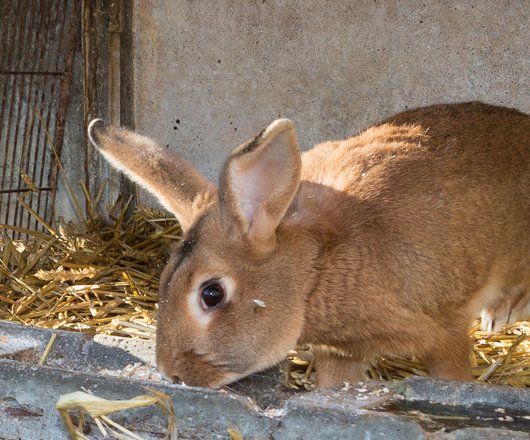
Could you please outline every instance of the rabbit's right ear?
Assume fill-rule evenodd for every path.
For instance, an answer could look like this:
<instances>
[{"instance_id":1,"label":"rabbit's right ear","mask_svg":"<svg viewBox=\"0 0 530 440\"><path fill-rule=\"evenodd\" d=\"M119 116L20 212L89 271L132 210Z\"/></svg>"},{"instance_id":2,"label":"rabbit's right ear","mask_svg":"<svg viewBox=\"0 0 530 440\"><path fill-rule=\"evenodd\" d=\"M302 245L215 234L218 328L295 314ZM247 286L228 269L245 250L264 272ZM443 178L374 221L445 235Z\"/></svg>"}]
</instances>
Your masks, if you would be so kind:
<instances>
[{"instance_id":1,"label":"rabbit's right ear","mask_svg":"<svg viewBox=\"0 0 530 440\"><path fill-rule=\"evenodd\" d=\"M196 200L216 194L216 188L195 168L171 150L160 146L150 139L125 129L106 125L104 121L97 119L89 123L88 132L90 140L113 166L127 175L134 181L149 191L160 201L162 205L176 216L183 229L187 229L191 225L196 214Z\"/></svg>"},{"instance_id":2,"label":"rabbit's right ear","mask_svg":"<svg viewBox=\"0 0 530 440\"><path fill-rule=\"evenodd\" d=\"M226 162L221 176L219 196L222 208L228 221L235 221L240 230L258 252L270 252L276 244L276 230L297 192L301 174L301 155L293 123L286 119L280 119L275 121L250 141L237 148Z\"/></svg>"}]
</instances>

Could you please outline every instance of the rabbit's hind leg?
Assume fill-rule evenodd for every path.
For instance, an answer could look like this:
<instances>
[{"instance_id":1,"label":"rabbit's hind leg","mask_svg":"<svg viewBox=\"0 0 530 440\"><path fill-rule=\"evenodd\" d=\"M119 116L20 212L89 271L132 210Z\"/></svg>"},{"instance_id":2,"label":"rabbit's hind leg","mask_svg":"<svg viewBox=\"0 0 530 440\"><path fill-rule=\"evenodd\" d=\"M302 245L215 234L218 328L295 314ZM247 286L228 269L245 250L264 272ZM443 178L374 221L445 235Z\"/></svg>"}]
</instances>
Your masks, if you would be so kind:
<instances>
[{"instance_id":1,"label":"rabbit's hind leg","mask_svg":"<svg viewBox=\"0 0 530 440\"><path fill-rule=\"evenodd\" d=\"M314 352L315 358L314 362L317 374L316 385L317 388L329 388L341 386L347 383L353 384L363 379L363 375L368 367L368 363L363 361L356 361L353 357L343 354L337 353L326 348L319 347L315 347Z\"/></svg>"},{"instance_id":2,"label":"rabbit's hind leg","mask_svg":"<svg viewBox=\"0 0 530 440\"><path fill-rule=\"evenodd\" d=\"M451 330L437 329L436 342L423 357L423 361L431 377L443 379L471 381L473 378L470 372L470 356L471 344L467 329L468 325L463 323L455 323L449 327Z\"/></svg>"}]
</instances>

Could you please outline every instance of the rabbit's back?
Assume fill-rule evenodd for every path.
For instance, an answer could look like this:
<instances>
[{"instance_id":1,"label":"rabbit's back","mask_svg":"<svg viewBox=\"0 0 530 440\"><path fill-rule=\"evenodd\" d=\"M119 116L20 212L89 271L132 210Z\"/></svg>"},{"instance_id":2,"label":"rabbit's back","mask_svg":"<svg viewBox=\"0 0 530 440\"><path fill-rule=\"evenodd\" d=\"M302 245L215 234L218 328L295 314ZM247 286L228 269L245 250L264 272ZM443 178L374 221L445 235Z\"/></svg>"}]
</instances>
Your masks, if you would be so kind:
<instances>
[{"instance_id":1,"label":"rabbit's back","mask_svg":"<svg viewBox=\"0 0 530 440\"><path fill-rule=\"evenodd\" d=\"M503 292L528 287L530 272L530 117L515 110L474 102L461 104L440 105L403 112L347 140L322 144L304 154L300 198L309 193L318 192L319 210L339 223L338 229L350 235L370 261L364 262L373 268L365 271L367 281L376 279L381 286L401 286L400 290L408 292L400 299L407 303L413 302L423 310L426 302L432 305L433 314L448 307L460 308L466 304L474 314Z\"/></svg>"},{"instance_id":2,"label":"rabbit's back","mask_svg":"<svg viewBox=\"0 0 530 440\"><path fill-rule=\"evenodd\" d=\"M406 191L424 186L432 187L434 181L456 184L476 180L489 180L483 176L498 176L496 183L502 185L494 187L502 191L505 183L517 185L527 198L530 196L530 116L512 109L484 104L478 101L460 104L443 104L402 112L346 140L325 142L304 153L304 166L302 172L302 180L323 184L362 197L363 193L388 190L393 193L397 187L388 188L388 180L407 180Z\"/></svg>"}]
</instances>

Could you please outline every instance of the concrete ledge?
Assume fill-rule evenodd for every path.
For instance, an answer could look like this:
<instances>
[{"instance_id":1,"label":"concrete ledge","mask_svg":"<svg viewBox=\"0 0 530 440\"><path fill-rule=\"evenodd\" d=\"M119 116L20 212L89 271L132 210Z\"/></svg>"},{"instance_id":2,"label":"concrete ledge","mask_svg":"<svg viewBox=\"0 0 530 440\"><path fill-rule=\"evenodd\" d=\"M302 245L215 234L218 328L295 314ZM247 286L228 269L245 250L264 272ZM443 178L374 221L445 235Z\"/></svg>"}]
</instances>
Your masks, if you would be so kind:
<instances>
[{"instance_id":1,"label":"concrete ledge","mask_svg":"<svg viewBox=\"0 0 530 440\"><path fill-rule=\"evenodd\" d=\"M310 392L283 391L278 383L278 374L274 372L247 379L230 387L231 392L179 386L157 381L110 376L101 372L108 368L118 370L133 362L148 365L152 362L152 342L103 337L96 340L78 333L60 331L45 366L36 365L53 332L0 322L0 439L66 439L67 435L55 407L59 395L86 388L99 396L111 399L128 399L146 392L146 387L152 387L172 396L179 424L180 439L209 439L228 438L227 429L236 426L246 439L396 439L466 440L475 438L500 440L529 438L530 424L530 391L474 384L415 378L393 383L372 381L341 389ZM160 411L155 407L115 414L113 418L147 439L161 439L166 420Z\"/></svg>"},{"instance_id":2,"label":"concrete ledge","mask_svg":"<svg viewBox=\"0 0 530 440\"><path fill-rule=\"evenodd\" d=\"M464 428L451 433L433 437L432 440L436 440L440 439L447 440L528 440L530 436L528 433L523 432L519 432L503 429L479 428Z\"/></svg>"},{"instance_id":3,"label":"concrete ledge","mask_svg":"<svg viewBox=\"0 0 530 440\"><path fill-rule=\"evenodd\" d=\"M418 440L426 438L424 432L419 424L409 420L405 417L383 412L369 410L363 408L373 405L374 401L367 402L356 400L354 393L336 392L329 391L324 394L317 392L308 393L302 396L293 398L286 403L285 414L273 435L274 439L318 440L323 439L329 440L358 439L364 438L386 440ZM385 399L382 399L379 403L383 404Z\"/></svg>"},{"instance_id":4,"label":"concrete ledge","mask_svg":"<svg viewBox=\"0 0 530 440\"><path fill-rule=\"evenodd\" d=\"M481 406L486 410L500 408L516 413L528 413L530 409L530 391L526 389L520 389L501 386L494 386L471 382L456 383L449 381L429 379L425 380L419 377L414 377L403 382L403 386L398 388L398 392L409 402L428 402L441 405L457 407L473 407L475 411Z\"/></svg>"},{"instance_id":5,"label":"concrete ledge","mask_svg":"<svg viewBox=\"0 0 530 440\"><path fill-rule=\"evenodd\" d=\"M216 434L226 434L227 427L236 426L247 435L270 432L272 424L276 422L271 418L260 415L244 398L215 391L131 380L117 377L108 377L81 372L72 372L52 368L40 367L5 360L0 362L0 434L7 439L23 439L27 440L47 438L59 439L68 438L55 406L56 401L61 394L77 391L83 388L88 389L98 396L111 399L127 399L146 393L146 385L169 394L173 397L180 430L184 437L189 436L193 438L216 438ZM116 421L124 424L147 438L159 438L165 427L165 418L159 410L153 407L124 413L113 417Z\"/></svg>"}]
</instances>

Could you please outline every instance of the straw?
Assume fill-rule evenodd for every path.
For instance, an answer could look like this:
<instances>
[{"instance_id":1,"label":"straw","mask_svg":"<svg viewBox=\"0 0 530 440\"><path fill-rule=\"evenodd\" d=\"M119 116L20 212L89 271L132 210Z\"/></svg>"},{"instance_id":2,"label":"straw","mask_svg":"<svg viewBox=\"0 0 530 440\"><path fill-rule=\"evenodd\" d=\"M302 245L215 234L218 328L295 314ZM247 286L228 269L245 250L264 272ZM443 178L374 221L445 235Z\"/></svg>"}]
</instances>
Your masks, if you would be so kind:
<instances>
[{"instance_id":1,"label":"straw","mask_svg":"<svg viewBox=\"0 0 530 440\"><path fill-rule=\"evenodd\" d=\"M51 350L56 339L57 335L55 332L51 337L38 363L40 365L44 365L45 361Z\"/></svg>"},{"instance_id":2,"label":"straw","mask_svg":"<svg viewBox=\"0 0 530 440\"><path fill-rule=\"evenodd\" d=\"M115 439L142 440L142 438L124 426L119 424L108 417L111 413L156 405L160 407L168 419L165 439L170 440L177 440L178 432L175 413L170 396L155 390L149 390L152 394L139 396L126 400L108 400L83 391L78 391L60 396L56 404L57 409L70 436L74 440L85 439L82 429L86 415L91 417L101 433L105 438L110 433ZM73 410L79 414L80 422L76 428L70 414Z\"/></svg>"},{"instance_id":3,"label":"straw","mask_svg":"<svg viewBox=\"0 0 530 440\"><path fill-rule=\"evenodd\" d=\"M120 200L109 209L110 224L105 224L100 217L88 217L79 224L58 220L54 226L46 224L48 234L24 229L29 238L13 242L7 233L14 229L6 225L0 225L0 319L9 320L42 327L151 338L155 335L159 275L168 254L169 247L180 239L180 227L175 219L156 209L138 206L130 219L124 219L125 204ZM88 205L95 204L91 198ZM33 215L37 214L27 209Z\"/></svg>"}]
</instances>

